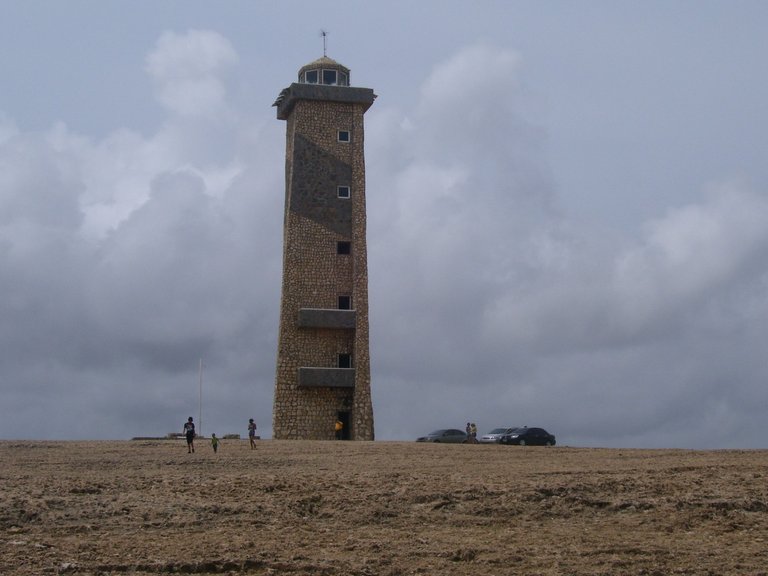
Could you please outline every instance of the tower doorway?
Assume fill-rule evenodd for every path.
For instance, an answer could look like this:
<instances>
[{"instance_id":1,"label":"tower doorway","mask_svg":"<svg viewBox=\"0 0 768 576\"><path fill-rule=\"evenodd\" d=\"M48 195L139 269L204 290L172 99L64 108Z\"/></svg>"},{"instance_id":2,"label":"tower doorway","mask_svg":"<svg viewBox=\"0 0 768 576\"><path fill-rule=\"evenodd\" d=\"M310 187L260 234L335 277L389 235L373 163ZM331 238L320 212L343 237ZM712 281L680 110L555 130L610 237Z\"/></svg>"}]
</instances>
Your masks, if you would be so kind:
<instances>
[{"instance_id":1,"label":"tower doorway","mask_svg":"<svg viewBox=\"0 0 768 576\"><path fill-rule=\"evenodd\" d=\"M351 428L350 430L351 415L350 411L339 411L337 414L338 420L342 423L343 427L341 433L341 440L351 440Z\"/></svg>"}]
</instances>

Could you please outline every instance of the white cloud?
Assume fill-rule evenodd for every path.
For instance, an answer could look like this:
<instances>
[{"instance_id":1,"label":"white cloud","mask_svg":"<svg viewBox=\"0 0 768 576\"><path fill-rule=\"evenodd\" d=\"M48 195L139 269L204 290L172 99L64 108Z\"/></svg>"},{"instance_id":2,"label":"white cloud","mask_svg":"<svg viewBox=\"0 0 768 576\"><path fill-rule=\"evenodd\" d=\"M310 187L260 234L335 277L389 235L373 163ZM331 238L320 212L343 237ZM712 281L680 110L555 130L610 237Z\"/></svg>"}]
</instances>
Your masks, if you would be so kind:
<instances>
[{"instance_id":1,"label":"white cloud","mask_svg":"<svg viewBox=\"0 0 768 576\"><path fill-rule=\"evenodd\" d=\"M127 128L117 128L100 140L82 137L60 123L41 134L21 134L5 116L0 128L0 284L5 298L0 303L3 382L14 382L7 400L19 409L3 417L3 436L20 433L37 437L104 436L163 433L170 429L168 410L190 411L190 397L179 398L186 379L196 379L197 360L203 356L220 390L237 383L232 395L250 396L257 382L263 397L258 415L266 430L272 386L260 387L265 374L273 374L273 368L249 355L264 345L271 351L277 314L269 311L277 305L282 184L281 147L264 144L281 132L233 109L212 120L208 115L222 111L226 90L223 70L238 60L228 41L214 33L193 31L184 35L164 34L147 62L163 98L170 98L169 116L153 135L145 136ZM49 415L47 428L26 429L31 413L24 406ZM202 92L179 103L173 94L182 84ZM209 403L210 414L231 412L231 398ZM110 420L115 429L100 426ZM271 139L258 137L263 130Z\"/></svg>"},{"instance_id":2,"label":"white cloud","mask_svg":"<svg viewBox=\"0 0 768 576\"><path fill-rule=\"evenodd\" d=\"M183 34L167 31L163 33L157 42L155 49L147 58L146 68L154 80L158 99L170 111L183 115L211 114L220 110L225 102L226 90L222 75L238 61L238 56L230 42L218 33L205 30L190 30Z\"/></svg>"},{"instance_id":3,"label":"white cloud","mask_svg":"<svg viewBox=\"0 0 768 576\"><path fill-rule=\"evenodd\" d=\"M24 222L47 228L73 228L79 225L81 215L77 202L77 195L80 190L77 169L48 142L33 135L17 135L6 140L0 151L0 222L7 224Z\"/></svg>"},{"instance_id":4,"label":"white cloud","mask_svg":"<svg viewBox=\"0 0 768 576\"><path fill-rule=\"evenodd\" d=\"M553 187L542 153L543 135L524 113L519 57L476 46L441 64L427 80L414 115L399 115L391 109L369 124L376 151L381 154L380 136L398 148L398 153L384 151L385 166L375 175L384 195L369 202L373 233L371 276L373 282L374 338L379 340L378 369L387 377L383 386L409 390L410 411L402 418L421 421L424 429L484 418L483 426L547 423L567 430L571 441L586 443L668 445L672 437L684 438L689 446L703 443L686 431L715 407L718 414L736 412L734 397L764 401L757 359L722 340L754 338L764 325L751 311L765 312L768 227L768 204L763 196L742 185L725 184L708 191L700 202L676 209L648 223L639 239L599 236L595 230L574 228L555 207ZM381 398L388 410L396 409L389 398ZM743 368L735 372L727 367L736 361ZM478 82L461 82L472 75Z\"/></svg>"},{"instance_id":5,"label":"white cloud","mask_svg":"<svg viewBox=\"0 0 768 576\"><path fill-rule=\"evenodd\" d=\"M522 424L550 426L564 444L726 446L744 443L742 428L754 431L762 426L764 358L768 307L768 202L758 188L732 182L687 195L700 198L653 218L635 238L580 227L558 209L558 186L547 164L545 128L528 110L524 61L518 53L483 44L465 48L433 68L407 111L379 101L366 115L373 388L378 438L411 438L431 428L477 421L481 428ZM120 437L167 433L196 408L197 360L204 357L209 391L206 418L224 434L230 424L256 415L261 430L269 432L280 285L284 128L268 108L254 112L228 100L228 75L239 59L228 39L212 31L164 32L146 62L166 114L155 130L144 133L118 126L102 137L84 136L60 123L41 133L22 133L7 116L0 119L0 349L5 405L0 436ZM703 439L709 423L717 424L724 436ZM46 430L28 425L40 413L46 414Z\"/></svg>"},{"instance_id":6,"label":"white cloud","mask_svg":"<svg viewBox=\"0 0 768 576\"><path fill-rule=\"evenodd\" d=\"M743 287L744 282L753 283L763 272L768 252L768 200L739 184L729 183L712 189L704 202L670 210L666 216L647 224L644 243L620 256L617 261L616 276L617 299L625 304L622 311L630 321L648 323L677 311L700 307L709 300Z\"/></svg>"}]
</instances>

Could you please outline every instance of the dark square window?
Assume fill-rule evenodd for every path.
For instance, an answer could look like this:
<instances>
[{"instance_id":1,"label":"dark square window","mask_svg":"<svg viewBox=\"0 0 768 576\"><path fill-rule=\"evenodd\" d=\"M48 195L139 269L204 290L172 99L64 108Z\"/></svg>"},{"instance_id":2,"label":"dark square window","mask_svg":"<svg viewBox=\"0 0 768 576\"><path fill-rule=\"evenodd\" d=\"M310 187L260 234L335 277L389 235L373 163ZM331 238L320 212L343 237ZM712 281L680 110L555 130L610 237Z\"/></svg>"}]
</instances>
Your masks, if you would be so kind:
<instances>
[{"instance_id":1,"label":"dark square window","mask_svg":"<svg viewBox=\"0 0 768 576\"><path fill-rule=\"evenodd\" d=\"M338 298L338 310L351 310L351 296L347 295L340 295Z\"/></svg>"},{"instance_id":2,"label":"dark square window","mask_svg":"<svg viewBox=\"0 0 768 576\"><path fill-rule=\"evenodd\" d=\"M347 353L339 353L338 356L338 368L352 368L352 359L351 354Z\"/></svg>"},{"instance_id":3,"label":"dark square window","mask_svg":"<svg viewBox=\"0 0 768 576\"><path fill-rule=\"evenodd\" d=\"M339 130L338 133L338 141L341 142L350 142L350 132L345 130Z\"/></svg>"},{"instance_id":4,"label":"dark square window","mask_svg":"<svg viewBox=\"0 0 768 576\"><path fill-rule=\"evenodd\" d=\"M328 85L333 85L337 84L337 70L323 70L322 75L323 73L323 84Z\"/></svg>"},{"instance_id":5,"label":"dark square window","mask_svg":"<svg viewBox=\"0 0 768 576\"><path fill-rule=\"evenodd\" d=\"M318 83L318 70L310 70L305 73L305 82L308 83L314 84Z\"/></svg>"},{"instance_id":6,"label":"dark square window","mask_svg":"<svg viewBox=\"0 0 768 576\"><path fill-rule=\"evenodd\" d=\"M337 253L342 255L347 254L351 254L351 242L347 241L338 241L337 244Z\"/></svg>"},{"instance_id":7,"label":"dark square window","mask_svg":"<svg viewBox=\"0 0 768 576\"><path fill-rule=\"evenodd\" d=\"M338 186L337 188L337 192L338 198L345 199L349 199L351 196L350 187L348 186Z\"/></svg>"}]
</instances>

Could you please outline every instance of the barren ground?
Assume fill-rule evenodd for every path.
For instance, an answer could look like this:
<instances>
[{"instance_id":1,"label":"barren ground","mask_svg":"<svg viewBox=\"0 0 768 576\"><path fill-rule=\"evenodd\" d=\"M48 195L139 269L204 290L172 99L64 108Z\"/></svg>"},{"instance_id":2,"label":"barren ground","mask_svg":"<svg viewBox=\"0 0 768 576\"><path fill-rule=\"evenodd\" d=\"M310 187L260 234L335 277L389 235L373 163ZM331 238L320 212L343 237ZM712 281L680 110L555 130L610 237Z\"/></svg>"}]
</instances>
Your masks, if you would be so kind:
<instances>
[{"instance_id":1,"label":"barren ground","mask_svg":"<svg viewBox=\"0 0 768 576\"><path fill-rule=\"evenodd\" d=\"M257 450L249 450L247 441L224 441L218 455L200 438L196 454L188 455L183 441L70 442L0 441L0 574L207 574L436 575L768 575L768 451L708 451L551 448L375 442L260 441Z\"/></svg>"}]
</instances>

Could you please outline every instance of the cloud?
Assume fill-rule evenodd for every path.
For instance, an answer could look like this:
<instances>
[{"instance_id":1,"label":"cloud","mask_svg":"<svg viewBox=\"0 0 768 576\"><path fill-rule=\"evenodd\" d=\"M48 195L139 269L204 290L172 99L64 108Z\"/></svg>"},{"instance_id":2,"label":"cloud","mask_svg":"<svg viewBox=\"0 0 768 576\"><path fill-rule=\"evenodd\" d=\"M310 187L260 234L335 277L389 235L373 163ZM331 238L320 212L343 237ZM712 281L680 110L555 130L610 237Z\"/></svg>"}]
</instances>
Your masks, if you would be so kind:
<instances>
[{"instance_id":1,"label":"cloud","mask_svg":"<svg viewBox=\"0 0 768 576\"><path fill-rule=\"evenodd\" d=\"M78 226L82 216L76 200L79 186L76 170L70 164L65 156L60 155L50 142L42 142L34 136L15 135L8 138L3 145L4 152L0 161L0 222L7 224L25 224L50 228L69 228Z\"/></svg>"},{"instance_id":2,"label":"cloud","mask_svg":"<svg viewBox=\"0 0 768 576\"><path fill-rule=\"evenodd\" d=\"M209 114L217 111L224 105L226 93L225 84L222 76L228 68L237 63L238 59L237 53L227 39L215 32L203 30L190 30L183 34L167 31L162 34L156 44L155 49L146 59L146 68L154 82L158 100L170 111L183 115L194 115Z\"/></svg>"},{"instance_id":3,"label":"cloud","mask_svg":"<svg viewBox=\"0 0 768 576\"><path fill-rule=\"evenodd\" d=\"M494 306L494 301L508 293L520 269L528 264L532 255L522 248L553 246L552 234L559 224L550 206L553 193L550 178L541 163L527 161L516 152L541 139L541 129L522 116L515 104L519 91L520 57L514 53L496 51L488 47L470 47L436 68L426 80L413 114L393 122L393 112L385 110L387 138L400 149L400 159L384 153L392 165L375 166L369 204L372 234L372 275L382 311L390 328L398 326L395 338L424 343L408 351L396 346L389 361L420 377L441 381L444 370L468 378L481 366L493 361L487 356L494 353L477 337L485 331L484 318ZM400 135L391 135L393 125L402 127ZM374 120L368 132L383 126ZM376 185L387 193L379 195ZM414 325L415 316L424 320ZM378 139L375 132L368 141Z\"/></svg>"},{"instance_id":4,"label":"cloud","mask_svg":"<svg viewBox=\"0 0 768 576\"><path fill-rule=\"evenodd\" d=\"M500 425L544 425L566 445L725 447L758 445L766 396L763 383L768 301L768 206L765 193L744 183L727 181L687 195L698 200L669 208L635 231L612 235L571 221L559 205L563 191L546 159L547 128L528 106L526 62L515 52L481 44L467 47L435 66L404 111L379 100L366 115L366 140L372 379L378 439L410 439L430 429L476 421L482 430ZM238 55L228 40L215 32L164 33L145 61L166 115L148 135L119 125L98 140L59 123L40 133L21 132L8 116L0 116L0 351L4 397L0 437L122 438L171 432L198 409L198 361L204 360L205 394L204 431L235 432L253 415L269 435L279 298L284 181L284 126L266 110L250 111L228 100Z\"/></svg>"},{"instance_id":5,"label":"cloud","mask_svg":"<svg viewBox=\"0 0 768 576\"><path fill-rule=\"evenodd\" d=\"M18 135L18 129L14 122L5 114L0 110L0 144L4 143L13 136Z\"/></svg>"},{"instance_id":6,"label":"cloud","mask_svg":"<svg viewBox=\"0 0 768 576\"><path fill-rule=\"evenodd\" d=\"M473 46L440 65L426 81L413 115L385 109L386 126L374 121L368 125L397 146L400 153L383 155L389 164L378 167L374 180L386 193L378 197L376 188L369 190L369 218L373 218L372 266L372 337L377 346L373 365L392 395L377 392L377 407L399 413L399 421L419 422L422 430L482 419L482 426L537 424L565 431L564 442L613 445L728 445L727 434L739 434L723 415L738 413L744 403L765 403L759 357L751 339L764 340L768 203L763 195L733 182L712 187L699 203L670 208L667 214L646 223L642 237L602 237L594 230L576 228L558 208L552 178L542 154L545 135L525 114L521 59L516 55ZM699 427L713 413L726 435L718 439L697 437L686 427ZM405 405L393 399L407 397Z\"/></svg>"},{"instance_id":7,"label":"cloud","mask_svg":"<svg viewBox=\"0 0 768 576\"><path fill-rule=\"evenodd\" d=\"M639 307L634 310L642 315L643 310L655 309L666 314L669 308L688 308L701 305L702 301L734 287L733 282L742 283L755 273L762 274L763 266L755 267L756 263L764 264L762 257L768 244L768 200L738 184L730 183L714 188L705 202L672 209L665 217L647 223L645 241L641 246L624 254L617 264L616 280L619 291Z\"/></svg>"},{"instance_id":8,"label":"cloud","mask_svg":"<svg viewBox=\"0 0 768 576\"><path fill-rule=\"evenodd\" d=\"M2 437L125 437L135 434L162 434L176 428L173 417L196 409L197 362L205 359L207 376L230 396L212 397L207 405L208 416L222 419L239 404L243 421L256 412L254 404L241 401L257 388L263 396L258 419L268 420L271 385L261 385L274 371L263 358L273 355L279 285L280 212L282 204L281 147L266 145L281 134L244 112L229 111L212 122L208 115L224 107L225 81L219 74L238 59L229 42L215 33L194 31L181 35L165 33L148 59L148 67L170 109L168 118L148 138L128 128L118 128L98 141L76 134L61 123L40 134L21 134L7 117L0 122L0 283L4 296L0 303L3 382L12 411L3 414ZM48 425L28 427L39 415Z\"/></svg>"}]
</instances>

